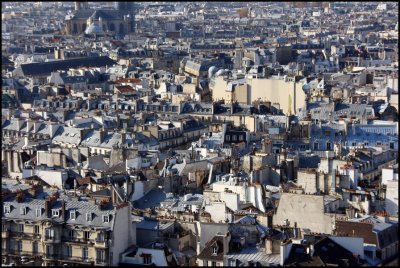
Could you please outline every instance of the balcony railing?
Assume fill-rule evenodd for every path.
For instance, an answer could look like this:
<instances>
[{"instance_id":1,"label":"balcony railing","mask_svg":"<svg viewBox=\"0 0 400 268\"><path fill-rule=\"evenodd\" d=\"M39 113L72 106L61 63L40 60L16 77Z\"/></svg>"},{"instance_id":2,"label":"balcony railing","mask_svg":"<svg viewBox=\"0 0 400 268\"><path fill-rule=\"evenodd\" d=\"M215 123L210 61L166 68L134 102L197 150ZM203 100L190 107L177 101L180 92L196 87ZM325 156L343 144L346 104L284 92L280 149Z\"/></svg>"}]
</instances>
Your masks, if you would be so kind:
<instances>
[{"instance_id":1,"label":"balcony railing","mask_svg":"<svg viewBox=\"0 0 400 268\"><path fill-rule=\"evenodd\" d=\"M14 249L10 250L3 249L3 250L2 254L6 254L22 256L33 256L31 257L39 256L43 256L44 254L45 253L41 253L30 251L23 251Z\"/></svg>"},{"instance_id":2,"label":"balcony railing","mask_svg":"<svg viewBox=\"0 0 400 268\"><path fill-rule=\"evenodd\" d=\"M96 239L95 242L95 246L98 247L107 247L108 244L106 239L100 240L101 239Z\"/></svg>"},{"instance_id":3,"label":"balcony railing","mask_svg":"<svg viewBox=\"0 0 400 268\"><path fill-rule=\"evenodd\" d=\"M77 243L81 243L85 244L94 243L93 239L82 238L70 237L66 236L62 236L62 241L65 242Z\"/></svg>"},{"instance_id":4,"label":"balcony railing","mask_svg":"<svg viewBox=\"0 0 400 268\"><path fill-rule=\"evenodd\" d=\"M82 257L73 256L63 255L59 255L59 260L72 262L89 263L94 262L94 258L92 258L86 257L88 258Z\"/></svg>"},{"instance_id":5,"label":"balcony railing","mask_svg":"<svg viewBox=\"0 0 400 268\"><path fill-rule=\"evenodd\" d=\"M108 260L104 259L97 259L96 257L96 265L108 265Z\"/></svg>"}]
</instances>

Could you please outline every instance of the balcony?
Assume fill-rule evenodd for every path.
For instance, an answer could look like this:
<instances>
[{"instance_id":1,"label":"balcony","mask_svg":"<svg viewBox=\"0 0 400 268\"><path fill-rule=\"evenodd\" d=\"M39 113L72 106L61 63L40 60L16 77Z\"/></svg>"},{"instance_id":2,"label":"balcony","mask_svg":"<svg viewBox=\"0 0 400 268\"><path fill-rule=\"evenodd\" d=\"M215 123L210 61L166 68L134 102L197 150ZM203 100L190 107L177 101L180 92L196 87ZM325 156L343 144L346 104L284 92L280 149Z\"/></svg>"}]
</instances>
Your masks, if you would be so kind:
<instances>
[{"instance_id":1,"label":"balcony","mask_svg":"<svg viewBox=\"0 0 400 268\"><path fill-rule=\"evenodd\" d=\"M106 240L104 239L105 240L100 240L96 239L95 242L95 247L104 248L108 247L108 244Z\"/></svg>"},{"instance_id":2,"label":"balcony","mask_svg":"<svg viewBox=\"0 0 400 268\"><path fill-rule=\"evenodd\" d=\"M61 241L59 237L44 236L44 242L47 243L60 243Z\"/></svg>"},{"instance_id":3,"label":"balcony","mask_svg":"<svg viewBox=\"0 0 400 268\"><path fill-rule=\"evenodd\" d=\"M94 241L90 239L82 238L70 237L66 236L62 236L62 240L63 242L74 243L84 244L86 245L90 244L94 244Z\"/></svg>"},{"instance_id":4,"label":"balcony","mask_svg":"<svg viewBox=\"0 0 400 268\"><path fill-rule=\"evenodd\" d=\"M4 250L3 248L3 254L7 254L17 256L21 256L36 257L40 257L44 255L43 253L34 252L30 251L12 250Z\"/></svg>"},{"instance_id":5,"label":"balcony","mask_svg":"<svg viewBox=\"0 0 400 268\"><path fill-rule=\"evenodd\" d=\"M93 264L94 262L94 258L88 258L73 256L63 255L59 255L59 260L62 260L63 262L78 263L83 264L81 263L88 264Z\"/></svg>"},{"instance_id":6,"label":"balcony","mask_svg":"<svg viewBox=\"0 0 400 268\"><path fill-rule=\"evenodd\" d=\"M60 256L59 254L55 254L53 253L49 254L47 253L43 255L43 259L52 260L56 260L54 259L58 260Z\"/></svg>"},{"instance_id":7,"label":"balcony","mask_svg":"<svg viewBox=\"0 0 400 268\"><path fill-rule=\"evenodd\" d=\"M104 259L97 259L96 257L96 260L95 265L100 266L108 266L109 264L108 260Z\"/></svg>"}]
</instances>

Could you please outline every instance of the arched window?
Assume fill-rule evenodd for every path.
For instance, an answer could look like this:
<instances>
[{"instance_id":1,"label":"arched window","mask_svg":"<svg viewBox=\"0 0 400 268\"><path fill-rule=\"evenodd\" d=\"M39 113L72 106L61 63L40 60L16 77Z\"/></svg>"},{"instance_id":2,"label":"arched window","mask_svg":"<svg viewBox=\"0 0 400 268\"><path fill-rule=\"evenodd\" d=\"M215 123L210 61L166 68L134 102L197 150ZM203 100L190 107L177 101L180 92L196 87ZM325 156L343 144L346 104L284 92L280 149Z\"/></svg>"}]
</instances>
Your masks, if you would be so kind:
<instances>
[{"instance_id":1,"label":"arched window","mask_svg":"<svg viewBox=\"0 0 400 268\"><path fill-rule=\"evenodd\" d=\"M115 27L114 23L111 23L109 27L110 31L115 31Z\"/></svg>"}]
</instances>

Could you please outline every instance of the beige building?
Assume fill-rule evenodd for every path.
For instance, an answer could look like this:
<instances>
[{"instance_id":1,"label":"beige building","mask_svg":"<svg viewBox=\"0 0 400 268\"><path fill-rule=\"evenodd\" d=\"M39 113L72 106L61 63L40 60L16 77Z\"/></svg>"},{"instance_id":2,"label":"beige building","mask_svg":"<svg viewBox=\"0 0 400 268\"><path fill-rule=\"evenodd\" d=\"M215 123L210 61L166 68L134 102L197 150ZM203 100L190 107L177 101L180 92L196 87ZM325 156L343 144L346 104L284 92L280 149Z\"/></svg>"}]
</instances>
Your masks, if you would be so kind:
<instances>
[{"instance_id":1,"label":"beige building","mask_svg":"<svg viewBox=\"0 0 400 268\"><path fill-rule=\"evenodd\" d=\"M2 253L3 263L13 263L17 265L23 264L48 266L77 265L116 266L120 262L119 255L131 245L136 242L135 229L130 223L131 211L129 203L124 203L117 206L109 202L95 202L95 200L85 200L75 197L59 196L58 192L44 199L45 194L39 185L25 191L10 192L4 197L2 221Z\"/></svg>"},{"instance_id":2,"label":"beige building","mask_svg":"<svg viewBox=\"0 0 400 268\"><path fill-rule=\"evenodd\" d=\"M237 102L243 104L250 104L257 100L266 101L270 101L274 106L278 106L284 114L295 114L298 109L306 106L306 93L302 90L303 81L295 82L293 77L286 77L288 76L273 78L258 78L236 79L229 79L223 76L217 76L210 87L212 91L213 101L223 100L227 103Z\"/></svg>"}]
</instances>

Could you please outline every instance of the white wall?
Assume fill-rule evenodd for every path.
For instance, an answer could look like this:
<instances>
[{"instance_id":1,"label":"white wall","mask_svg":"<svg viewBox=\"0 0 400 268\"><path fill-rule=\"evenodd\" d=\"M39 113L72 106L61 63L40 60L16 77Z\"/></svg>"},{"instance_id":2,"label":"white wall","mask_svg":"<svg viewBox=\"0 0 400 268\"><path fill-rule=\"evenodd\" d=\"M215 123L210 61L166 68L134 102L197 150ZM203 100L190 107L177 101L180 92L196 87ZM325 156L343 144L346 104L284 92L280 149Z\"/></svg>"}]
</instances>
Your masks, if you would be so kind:
<instances>
[{"instance_id":1,"label":"white wall","mask_svg":"<svg viewBox=\"0 0 400 268\"><path fill-rule=\"evenodd\" d=\"M132 229L132 224L128 224L132 222L131 217L131 213L130 202L124 207L118 209L114 219L113 226L113 239L112 246L110 250L112 252L113 256L111 260L111 266L117 266L120 261L120 254L126 250L134 241L134 233Z\"/></svg>"},{"instance_id":2,"label":"white wall","mask_svg":"<svg viewBox=\"0 0 400 268\"><path fill-rule=\"evenodd\" d=\"M387 181L386 182L387 188L386 192L385 207L386 211L391 215L396 216L398 216L398 199L399 195L398 193L399 185L399 181L397 180L389 180Z\"/></svg>"},{"instance_id":3,"label":"white wall","mask_svg":"<svg viewBox=\"0 0 400 268\"><path fill-rule=\"evenodd\" d=\"M62 189L65 182L68 178L68 176L67 172L59 170L38 170L36 169L34 173L37 176L47 183L52 186L54 185Z\"/></svg>"},{"instance_id":4,"label":"white wall","mask_svg":"<svg viewBox=\"0 0 400 268\"><path fill-rule=\"evenodd\" d=\"M212 220L217 223L221 222L225 222L226 218L226 206L225 202L211 202L210 204L205 206L205 211L209 213L210 213L211 217Z\"/></svg>"},{"instance_id":5,"label":"white wall","mask_svg":"<svg viewBox=\"0 0 400 268\"><path fill-rule=\"evenodd\" d=\"M361 237L347 237L333 236L328 237L340 245L354 254L358 254L362 260L363 258L364 260L364 239Z\"/></svg>"},{"instance_id":6,"label":"white wall","mask_svg":"<svg viewBox=\"0 0 400 268\"><path fill-rule=\"evenodd\" d=\"M131 197L130 201L135 201L141 198L145 195L144 188L144 183L141 181L135 181L134 184L134 191Z\"/></svg>"}]
</instances>

